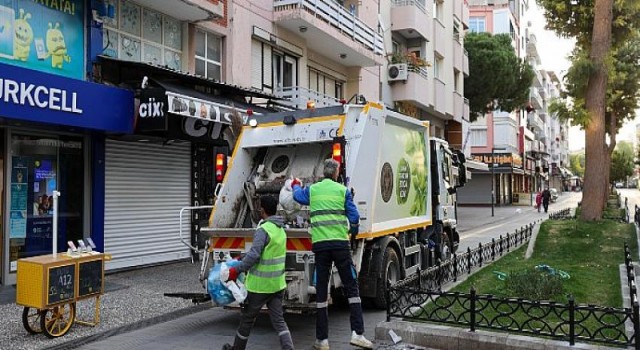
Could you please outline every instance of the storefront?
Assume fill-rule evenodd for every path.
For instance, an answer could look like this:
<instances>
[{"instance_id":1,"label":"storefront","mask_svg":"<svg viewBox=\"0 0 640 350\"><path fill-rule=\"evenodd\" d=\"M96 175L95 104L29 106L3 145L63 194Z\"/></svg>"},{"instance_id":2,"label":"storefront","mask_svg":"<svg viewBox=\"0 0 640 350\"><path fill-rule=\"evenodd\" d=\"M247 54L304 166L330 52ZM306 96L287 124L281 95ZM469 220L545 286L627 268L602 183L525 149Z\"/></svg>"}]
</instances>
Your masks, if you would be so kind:
<instances>
[{"instance_id":1,"label":"storefront","mask_svg":"<svg viewBox=\"0 0 640 350\"><path fill-rule=\"evenodd\" d=\"M522 158L516 153L489 153L485 154L472 154L473 161L484 163L488 165L489 172L472 169L472 180L466 186L458 190L458 203L461 205L491 205L492 201L492 189L496 190L493 198L495 205L508 205L519 199L519 195L515 193L514 188L516 181L516 176L523 175L522 162Z\"/></svg>"},{"instance_id":2,"label":"storefront","mask_svg":"<svg viewBox=\"0 0 640 350\"><path fill-rule=\"evenodd\" d=\"M133 94L129 91L0 63L0 179L1 207L0 232L2 285L15 283L16 260L20 258L52 253L53 214L52 194L55 189L60 192L58 212L58 252L66 251L67 242L91 236L102 251L102 204L104 200L100 187L104 187L101 158L94 153L105 133L131 133L133 128L131 117L133 113Z\"/></svg>"},{"instance_id":3,"label":"storefront","mask_svg":"<svg viewBox=\"0 0 640 350\"><path fill-rule=\"evenodd\" d=\"M103 58L100 69L105 81L114 84L132 84L132 88L136 88L135 129L133 134L108 137L105 143L105 207L104 238L105 250L113 254L113 260L107 264L107 269L119 269L191 258L191 252L179 240L180 225L179 216L181 208L212 204L214 188L217 182L214 169L216 154L229 154L239 130L252 112L257 115L269 111L246 102L245 97L257 93L236 87L142 63L126 62ZM184 235L194 245L204 244L199 238L199 227L207 224L210 209L185 213L182 230Z\"/></svg>"}]
</instances>

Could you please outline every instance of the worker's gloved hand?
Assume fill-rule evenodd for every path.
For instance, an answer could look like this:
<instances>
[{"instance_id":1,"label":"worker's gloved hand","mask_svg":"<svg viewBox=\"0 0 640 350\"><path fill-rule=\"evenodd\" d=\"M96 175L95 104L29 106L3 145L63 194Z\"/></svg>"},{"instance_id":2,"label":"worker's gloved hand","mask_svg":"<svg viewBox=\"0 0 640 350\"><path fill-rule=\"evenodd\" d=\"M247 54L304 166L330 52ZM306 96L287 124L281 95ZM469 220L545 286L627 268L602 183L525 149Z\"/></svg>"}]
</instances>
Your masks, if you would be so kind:
<instances>
[{"instance_id":1,"label":"worker's gloved hand","mask_svg":"<svg viewBox=\"0 0 640 350\"><path fill-rule=\"evenodd\" d=\"M300 180L301 179L295 178L293 178L291 184L291 188L293 189L295 185L299 186L302 186L302 184Z\"/></svg>"},{"instance_id":2,"label":"worker's gloved hand","mask_svg":"<svg viewBox=\"0 0 640 350\"><path fill-rule=\"evenodd\" d=\"M228 282L229 281L236 281L237 277L238 279L238 274L239 274L236 268L232 267L229 270Z\"/></svg>"},{"instance_id":3,"label":"worker's gloved hand","mask_svg":"<svg viewBox=\"0 0 640 350\"><path fill-rule=\"evenodd\" d=\"M350 225L349 234L353 236L354 236L358 234L359 232L359 224L352 224Z\"/></svg>"}]
</instances>

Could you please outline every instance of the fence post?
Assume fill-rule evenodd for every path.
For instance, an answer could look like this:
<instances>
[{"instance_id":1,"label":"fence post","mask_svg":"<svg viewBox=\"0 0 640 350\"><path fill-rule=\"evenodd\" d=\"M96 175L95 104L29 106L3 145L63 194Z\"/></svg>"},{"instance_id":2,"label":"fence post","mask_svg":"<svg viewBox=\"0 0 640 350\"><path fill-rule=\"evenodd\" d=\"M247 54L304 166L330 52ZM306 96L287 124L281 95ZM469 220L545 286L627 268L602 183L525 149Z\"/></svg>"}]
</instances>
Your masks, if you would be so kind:
<instances>
[{"instance_id":1,"label":"fence post","mask_svg":"<svg viewBox=\"0 0 640 350\"><path fill-rule=\"evenodd\" d=\"M440 258L438 258L437 261L437 279L438 289L441 290L443 277L442 266L441 264L442 262Z\"/></svg>"},{"instance_id":2,"label":"fence post","mask_svg":"<svg viewBox=\"0 0 640 350\"><path fill-rule=\"evenodd\" d=\"M640 308L637 300L634 300L633 305L633 314L634 336L635 350L640 350Z\"/></svg>"},{"instance_id":3,"label":"fence post","mask_svg":"<svg viewBox=\"0 0 640 350\"><path fill-rule=\"evenodd\" d=\"M496 260L495 259L495 240L496 239L492 238L491 249L491 251L492 261Z\"/></svg>"},{"instance_id":4,"label":"fence post","mask_svg":"<svg viewBox=\"0 0 640 350\"><path fill-rule=\"evenodd\" d=\"M499 237L499 256L502 256L503 254L503 238L501 234Z\"/></svg>"},{"instance_id":5,"label":"fence post","mask_svg":"<svg viewBox=\"0 0 640 350\"><path fill-rule=\"evenodd\" d=\"M457 267L457 255L455 252L453 255L453 281L456 282L457 280L457 272L458 274Z\"/></svg>"},{"instance_id":6,"label":"fence post","mask_svg":"<svg viewBox=\"0 0 640 350\"><path fill-rule=\"evenodd\" d=\"M575 301L573 295L570 295L569 300L569 338L570 344L571 346L575 345Z\"/></svg>"},{"instance_id":7,"label":"fence post","mask_svg":"<svg viewBox=\"0 0 640 350\"><path fill-rule=\"evenodd\" d=\"M421 289L422 289L422 278L420 266L419 265L417 269L418 281L418 288Z\"/></svg>"},{"instance_id":8,"label":"fence post","mask_svg":"<svg viewBox=\"0 0 640 350\"><path fill-rule=\"evenodd\" d=\"M385 281L386 286L385 291L385 298L387 303L386 308L387 315L386 320L388 322L390 322L390 313L391 309L390 290L391 287L390 282L388 279L387 281Z\"/></svg>"},{"instance_id":9,"label":"fence post","mask_svg":"<svg viewBox=\"0 0 640 350\"><path fill-rule=\"evenodd\" d=\"M472 268L471 261L471 252L470 247L468 247L467 254L467 265L468 263L467 273L470 274L471 272L471 266Z\"/></svg>"},{"instance_id":10,"label":"fence post","mask_svg":"<svg viewBox=\"0 0 640 350\"><path fill-rule=\"evenodd\" d=\"M470 292L470 330L471 332L475 332L476 315L476 291L474 287L472 285Z\"/></svg>"},{"instance_id":11,"label":"fence post","mask_svg":"<svg viewBox=\"0 0 640 350\"><path fill-rule=\"evenodd\" d=\"M482 267L483 261L483 248L481 243L479 241L479 248L478 246L479 254L479 267Z\"/></svg>"},{"instance_id":12,"label":"fence post","mask_svg":"<svg viewBox=\"0 0 640 350\"><path fill-rule=\"evenodd\" d=\"M506 251L509 252L510 250L510 236L508 232L506 234Z\"/></svg>"}]
</instances>

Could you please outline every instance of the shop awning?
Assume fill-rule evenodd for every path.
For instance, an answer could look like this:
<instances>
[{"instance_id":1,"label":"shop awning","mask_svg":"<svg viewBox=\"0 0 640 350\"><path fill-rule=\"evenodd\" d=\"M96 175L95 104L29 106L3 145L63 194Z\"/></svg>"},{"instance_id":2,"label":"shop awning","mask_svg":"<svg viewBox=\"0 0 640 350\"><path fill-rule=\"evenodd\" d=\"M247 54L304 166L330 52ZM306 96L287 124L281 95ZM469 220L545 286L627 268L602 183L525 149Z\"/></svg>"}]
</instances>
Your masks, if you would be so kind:
<instances>
[{"instance_id":1,"label":"shop awning","mask_svg":"<svg viewBox=\"0 0 640 350\"><path fill-rule=\"evenodd\" d=\"M468 159L465 162L465 166L468 167L466 168L475 172L488 172L489 170L488 164L484 163L485 162L480 162Z\"/></svg>"},{"instance_id":2,"label":"shop awning","mask_svg":"<svg viewBox=\"0 0 640 350\"><path fill-rule=\"evenodd\" d=\"M247 123L250 114L259 115L270 111L261 107L249 104L240 99L234 100L202 92L195 89L180 85L175 81L151 78L147 80L148 86L140 90L136 112L135 133L155 137L213 143L221 143L220 137L224 129L234 124L240 126Z\"/></svg>"}]
</instances>

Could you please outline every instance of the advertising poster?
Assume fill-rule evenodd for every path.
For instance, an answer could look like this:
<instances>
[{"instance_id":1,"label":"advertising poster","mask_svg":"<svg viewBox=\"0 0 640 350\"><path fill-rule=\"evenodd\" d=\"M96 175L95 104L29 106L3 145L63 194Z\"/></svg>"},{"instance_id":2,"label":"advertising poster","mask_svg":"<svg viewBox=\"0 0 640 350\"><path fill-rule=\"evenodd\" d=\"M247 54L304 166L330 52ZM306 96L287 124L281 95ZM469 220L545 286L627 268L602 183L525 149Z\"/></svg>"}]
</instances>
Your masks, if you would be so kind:
<instances>
[{"instance_id":1,"label":"advertising poster","mask_svg":"<svg viewBox=\"0 0 640 350\"><path fill-rule=\"evenodd\" d=\"M0 62L82 80L84 76L84 2L79 0L36 1L31 0L0 0Z\"/></svg>"},{"instance_id":2,"label":"advertising poster","mask_svg":"<svg viewBox=\"0 0 640 350\"><path fill-rule=\"evenodd\" d=\"M27 224L28 190L28 168L20 157L14 157L11 175L10 219L9 226L10 238L26 238Z\"/></svg>"},{"instance_id":3,"label":"advertising poster","mask_svg":"<svg viewBox=\"0 0 640 350\"><path fill-rule=\"evenodd\" d=\"M382 157L380 171L380 190L376 198L375 215L377 222L400 219L418 216L425 216L428 212L428 178L427 165L428 157L425 136L421 130L407 128L389 123L385 123L383 134Z\"/></svg>"}]
</instances>

